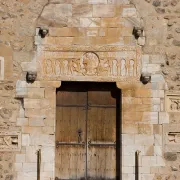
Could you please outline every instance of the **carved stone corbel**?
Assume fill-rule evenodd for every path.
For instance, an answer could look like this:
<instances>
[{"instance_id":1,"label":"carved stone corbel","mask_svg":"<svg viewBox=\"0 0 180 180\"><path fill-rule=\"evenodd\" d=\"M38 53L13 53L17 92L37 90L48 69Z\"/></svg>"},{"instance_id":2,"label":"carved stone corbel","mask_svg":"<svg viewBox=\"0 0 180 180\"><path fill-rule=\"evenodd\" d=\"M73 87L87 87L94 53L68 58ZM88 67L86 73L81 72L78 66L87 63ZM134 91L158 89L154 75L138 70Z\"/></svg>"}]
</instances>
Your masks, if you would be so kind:
<instances>
[{"instance_id":1,"label":"carved stone corbel","mask_svg":"<svg viewBox=\"0 0 180 180\"><path fill-rule=\"evenodd\" d=\"M135 39L137 39L137 41L138 45L143 46L145 45L145 33L143 28L141 27L134 27L133 32L133 36L134 34Z\"/></svg>"},{"instance_id":2,"label":"carved stone corbel","mask_svg":"<svg viewBox=\"0 0 180 180\"><path fill-rule=\"evenodd\" d=\"M26 78L27 83L34 83L35 79L36 81L37 76L37 72L33 71L29 71L28 73L27 71Z\"/></svg>"}]
</instances>

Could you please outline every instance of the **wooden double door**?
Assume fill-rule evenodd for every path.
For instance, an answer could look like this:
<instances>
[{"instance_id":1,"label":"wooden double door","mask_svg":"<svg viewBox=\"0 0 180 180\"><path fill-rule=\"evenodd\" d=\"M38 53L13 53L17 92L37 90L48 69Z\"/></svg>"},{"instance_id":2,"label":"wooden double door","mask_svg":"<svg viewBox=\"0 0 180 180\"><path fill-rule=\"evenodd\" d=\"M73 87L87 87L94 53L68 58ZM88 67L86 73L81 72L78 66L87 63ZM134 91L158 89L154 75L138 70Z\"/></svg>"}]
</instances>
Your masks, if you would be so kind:
<instances>
[{"instance_id":1,"label":"wooden double door","mask_svg":"<svg viewBox=\"0 0 180 180\"><path fill-rule=\"evenodd\" d=\"M118 92L113 90L108 91L104 89L102 90L97 90L90 85L86 86L81 87L60 89L57 93L57 109L56 116L57 114L56 131L56 155L55 159L56 163L55 168L55 175L57 180L70 180L81 179L79 180L92 179L96 180L100 179L104 180L117 179L118 174L117 169L118 163L117 159L119 148L117 141L117 96L116 96Z\"/></svg>"}]
</instances>

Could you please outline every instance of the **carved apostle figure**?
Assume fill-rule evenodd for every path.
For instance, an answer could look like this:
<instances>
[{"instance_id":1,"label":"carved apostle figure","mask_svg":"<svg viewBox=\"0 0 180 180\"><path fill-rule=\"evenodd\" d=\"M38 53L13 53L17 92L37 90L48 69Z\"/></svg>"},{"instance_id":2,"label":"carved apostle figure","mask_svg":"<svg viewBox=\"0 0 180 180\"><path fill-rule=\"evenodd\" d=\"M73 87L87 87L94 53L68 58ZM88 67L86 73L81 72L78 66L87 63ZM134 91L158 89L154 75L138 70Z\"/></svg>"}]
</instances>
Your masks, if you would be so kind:
<instances>
[{"instance_id":1,"label":"carved apostle figure","mask_svg":"<svg viewBox=\"0 0 180 180\"><path fill-rule=\"evenodd\" d=\"M95 53L89 52L87 53L85 53L82 58L81 61L81 65L84 70L84 73L82 74L87 75L95 75L97 74L97 70L99 63L99 58Z\"/></svg>"}]
</instances>

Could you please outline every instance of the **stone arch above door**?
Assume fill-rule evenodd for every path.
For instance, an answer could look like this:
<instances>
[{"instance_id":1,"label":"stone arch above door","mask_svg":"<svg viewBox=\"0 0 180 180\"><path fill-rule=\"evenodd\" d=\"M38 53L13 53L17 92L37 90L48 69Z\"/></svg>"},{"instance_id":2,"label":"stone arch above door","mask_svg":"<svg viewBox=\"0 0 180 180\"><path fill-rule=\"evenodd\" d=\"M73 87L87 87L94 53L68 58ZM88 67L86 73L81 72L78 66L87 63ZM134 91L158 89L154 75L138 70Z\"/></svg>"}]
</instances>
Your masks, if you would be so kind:
<instances>
[{"instance_id":1,"label":"stone arch above door","mask_svg":"<svg viewBox=\"0 0 180 180\"><path fill-rule=\"evenodd\" d=\"M115 4L99 4L94 1L90 1L87 3L80 3L73 1L73 4L64 4L59 1L50 1L50 3L45 7L38 20L36 37L35 42L37 46L37 55L36 59L38 75L39 80L44 80L85 81L125 82L135 82L139 81L141 72L141 46L138 45L136 40L132 33L135 26L141 26L141 22L136 11L136 9L133 5L128 3L128 1ZM48 29L49 33L44 39L39 34L39 29L42 28Z\"/></svg>"}]
</instances>

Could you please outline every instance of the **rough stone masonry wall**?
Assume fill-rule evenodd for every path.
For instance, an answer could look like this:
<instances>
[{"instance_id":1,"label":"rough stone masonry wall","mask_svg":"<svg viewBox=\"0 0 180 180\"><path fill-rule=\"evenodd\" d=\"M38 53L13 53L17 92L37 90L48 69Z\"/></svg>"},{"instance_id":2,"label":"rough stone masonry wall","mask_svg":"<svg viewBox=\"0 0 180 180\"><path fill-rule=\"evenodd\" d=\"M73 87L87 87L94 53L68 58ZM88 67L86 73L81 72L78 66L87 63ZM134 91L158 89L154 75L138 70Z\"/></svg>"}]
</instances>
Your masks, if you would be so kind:
<instances>
[{"instance_id":1,"label":"rough stone masonry wall","mask_svg":"<svg viewBox=\"0 0 180 180\"><path fill-rule=\"evenodd\" d=\"M124 165L124 179L134 179L134 169L131 161L134 157L134 151L139 148L135 144L143 145L144 148L148 142L148 147L152 146L154 148L143 151L141 155L143 166L141 170L142 179L172 179L179 179L179 142L171 140L173 144L169 144L169 139L165 136L171 136L170 132L175 134L179 132L179 111L169 113L170 120L170 124L162 125L164 123L168 123L168 118L164 108L164 90L171 90L169 94L176 93L179 88L179 77L180 53L179 49L180 43L179 31L180 25L179 17L180 9L180 4L178 0L133 0L130 2L126 0L98 0L94 1L88 0L50 0L49 2L44 0L5 0L0 0L0 58L1 62L0 105L0 126L2 132L12 132L17 131L22 133L21 152L0 152L0 178L8 180L13 179L35 179L36 166L35 153L38 148L44 145L42 151L46 154L53 152L54 141L53 143L54 123L55 117L48 117L48 115L40 117L41 112L49 108L53 113L55 109L55 102L48 100L58 85L52 85L38 81L30 86L24 82L27 68L23 62L30 62L34 59L35 49L34 41L35 31L37 26L74 27L78 27L79 23L83 23L88 27L100 23L95 19L87 18L86 15L91 16L89 8L95 4L99 4L106 5L101 9L96 10L111 13L110 9L114 6L121 5L134 7L135 6L142 20L146 37L146 43L143 49L143 57L142 59L143 71L152 73L152 83L146 86L138 85L138 90L133 88L128 88L124 93L124 110L125 120L131 124L132 117L128 117L128 111L134 102L137 113L133 113L134 120L139 122L129 127L125 122L123 130L125 152L128 153L124 162L131 162L128 164ZM48 8L49 3L53 4L52 6L59 4L67 4L65 9L57 10L59 14L49 19L40 19L44 16L48 18L48 14L43 14L45 8ZM50 179L54 168L51 159L43 159L44 179ZM166 151L165 155L166 160L165 164L161 157L159 163L157 157L164 156L159 146L158 138L162 139L162 132L164 132L163 150ZM98 36L107 32L95 31L91 30L86 32L90 36ZM127 17L128 21L132 21L131 28L136 23L132 17ZM41 134L41 139L37 138L37 132ZM125 37L125 42L130 43L129 39ZM16 82L18 85L17 93L15 91ZM111 31L112 36L119 33ZM35 104L37 109L31 112ZM77 16L83 16L83 12L85 17L81 19ZM4 65L4 75L2 78L2 71ZM167 87L165 87L164 77L167 83ZM141 120L149 122L141 124ZM166 167L155 167L160 165L164 166L166 163ZM42 110L38 109L39 106L43 106ZM116 9L119 14L121 9ZM35 113L38 112L38 117ZM42 112L43 116L46 113Z\"/></svg>"}]
</instances>

